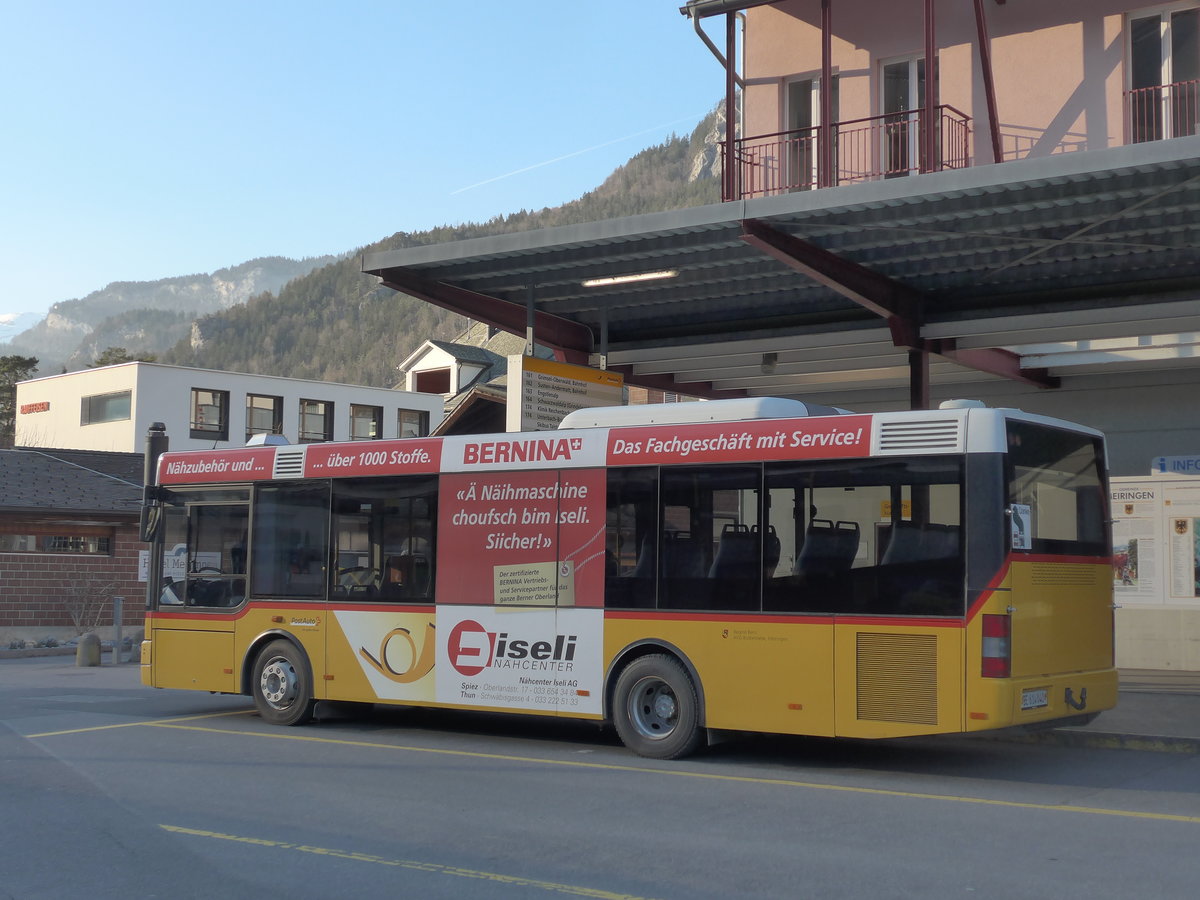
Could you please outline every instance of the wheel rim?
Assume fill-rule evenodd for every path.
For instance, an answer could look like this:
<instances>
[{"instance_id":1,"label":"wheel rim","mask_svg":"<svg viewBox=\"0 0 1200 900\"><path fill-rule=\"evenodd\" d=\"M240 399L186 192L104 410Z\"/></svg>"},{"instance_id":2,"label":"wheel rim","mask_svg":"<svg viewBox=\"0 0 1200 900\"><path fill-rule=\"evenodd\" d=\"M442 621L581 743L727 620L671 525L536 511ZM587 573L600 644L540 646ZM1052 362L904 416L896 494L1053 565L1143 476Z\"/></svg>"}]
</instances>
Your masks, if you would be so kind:
<instances>
[{"instance_id":1,"label":"wheel rim","mask_svg":"<svg viewBox=\"0 0 1200 900\"><path fill-rule=\"evenodd\" d=\"M657 677L646 677L639 680L634 686L629 695L627 709L629 720L640 736L653 740L660 740L669 737L675 730L678 725L679 705L674 691L665 681Z\"/></svg>"},{"instance_id":2,"label":"wheel rim","mask_svg":"<svg viewBox=\"0 0 1200 900\"><path fill-rule=\"evenodd\" d=\"M285 657L274 657L264 665L260 678L260 693L267 704L275 710L286 710L296 701L299 689L299 679L294 665Z\"/></svg>"}]
</instances>

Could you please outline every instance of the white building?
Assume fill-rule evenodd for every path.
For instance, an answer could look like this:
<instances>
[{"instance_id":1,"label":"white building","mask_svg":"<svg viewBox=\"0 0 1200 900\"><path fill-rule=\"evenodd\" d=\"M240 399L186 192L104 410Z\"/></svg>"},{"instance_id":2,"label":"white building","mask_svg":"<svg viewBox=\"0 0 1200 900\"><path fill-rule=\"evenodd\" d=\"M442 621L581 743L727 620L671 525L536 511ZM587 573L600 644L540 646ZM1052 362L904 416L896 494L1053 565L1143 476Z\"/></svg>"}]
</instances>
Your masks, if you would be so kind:
<instances>
[{"instance_id":1,"label":"white building","mask_svg":"<svg viewBox=\"0 0 1200 900\"><path fill-rule=\"evenodd\" d=\"M150 423L163 421L173 450L240 445L256 434L282 434L290 443L382 439L424 436L443 419L442 395L269 376L234 373L141 362L130 362L23 381L16 386L15 446L128 452L141 452Z\"/></svg>"},{"instance_id":2,"label":"white building","mask_svg":"<svg viewBox=\"0 0 1200 900\"><path fill-rule=\"evenodd\" d=\"M406 390L436 392L449 399L476 385L492 380L506 371L507 356L512 353L522 353L525 340L506 333L495 334L484 326L475 325L462 336L461 342L426 340L398 365ZM503 352L496 352L487 345L493 340L503 342Z\"/></svg>"}]
</instances>

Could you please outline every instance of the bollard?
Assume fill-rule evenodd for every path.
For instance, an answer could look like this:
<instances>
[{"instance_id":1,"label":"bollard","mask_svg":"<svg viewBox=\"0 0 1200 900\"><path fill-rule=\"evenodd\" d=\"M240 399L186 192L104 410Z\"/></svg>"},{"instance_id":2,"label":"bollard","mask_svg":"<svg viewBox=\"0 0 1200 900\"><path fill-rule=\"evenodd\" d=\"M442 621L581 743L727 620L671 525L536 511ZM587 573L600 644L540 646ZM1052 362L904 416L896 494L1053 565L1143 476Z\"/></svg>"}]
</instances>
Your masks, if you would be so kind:
<instances>
[{"instance_id":1,"label":"bollard","mask_svg":"<svg viewBox=\"0 0 1200 900\"><path fill-rule=\"evenodd\" d=\"M76 667L101 666L101 642L99 636L94 633L88 633L81 636L78 641L76 656Z\"/></svg>"},{"instance_id":2,"label":"bollard","mask_svg":"<svg viewBox=\"0 0 1200 900\"><path fill-rule=\"evenodd\" d=\"M123 610L124 596L114 596L113 601L114 629L112 665L119 665L121 661L122 643L122 632Z\"/></svg>"}]
</instances>

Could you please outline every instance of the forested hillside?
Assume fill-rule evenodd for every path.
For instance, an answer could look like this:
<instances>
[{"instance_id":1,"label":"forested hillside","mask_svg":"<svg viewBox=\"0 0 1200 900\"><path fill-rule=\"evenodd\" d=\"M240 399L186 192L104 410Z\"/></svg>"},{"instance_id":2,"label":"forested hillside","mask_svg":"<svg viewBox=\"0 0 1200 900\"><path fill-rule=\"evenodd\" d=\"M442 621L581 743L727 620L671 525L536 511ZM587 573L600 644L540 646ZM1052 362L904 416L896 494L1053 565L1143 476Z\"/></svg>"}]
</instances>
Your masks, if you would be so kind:
<instances>
[{"instance_id":1,"label":"forested hillside","mask_svg":"<svg viewBox=\"0 0 1200 900\"><path fill-rule=\"evenodd\" d=\"M678 137L637 154L598 187L577 200L554 208L514 213L485 223L438 228L418 233L398 233L294 280L275 293L265 291L245 304L203 317L192 326L190 336L159 357L163 363L388 387L397 381L396 365L426 338L453 338L464 321L428 304L381 287L358 270L361 252L394 249L694 206L719 202L719 184L712 167L719 112L714 110L689 137Z\"/></svg>"}]
</instances>

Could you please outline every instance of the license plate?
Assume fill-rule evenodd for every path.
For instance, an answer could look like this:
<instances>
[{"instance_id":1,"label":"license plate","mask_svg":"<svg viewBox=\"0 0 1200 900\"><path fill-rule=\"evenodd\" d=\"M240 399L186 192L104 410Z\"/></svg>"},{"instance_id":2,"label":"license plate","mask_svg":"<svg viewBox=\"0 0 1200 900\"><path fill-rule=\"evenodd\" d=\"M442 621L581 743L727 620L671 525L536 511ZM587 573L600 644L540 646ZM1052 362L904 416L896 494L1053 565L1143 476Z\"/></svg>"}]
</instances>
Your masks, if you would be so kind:
<instances>
[{"instance_id":1,"label":"license plate","mask_svg":"<svg viewBox=\"0 0 1200 900\"><path fill-rule=\"evenodd\" d=\"M1021 710L1027 710L1037 709L1048 706L1048 689L1025 689L1022 691L1021 704Z\"/></svg>"}]
</instances>

